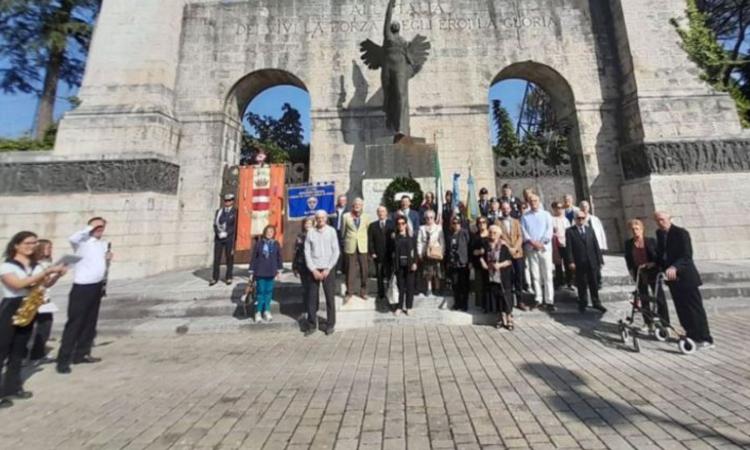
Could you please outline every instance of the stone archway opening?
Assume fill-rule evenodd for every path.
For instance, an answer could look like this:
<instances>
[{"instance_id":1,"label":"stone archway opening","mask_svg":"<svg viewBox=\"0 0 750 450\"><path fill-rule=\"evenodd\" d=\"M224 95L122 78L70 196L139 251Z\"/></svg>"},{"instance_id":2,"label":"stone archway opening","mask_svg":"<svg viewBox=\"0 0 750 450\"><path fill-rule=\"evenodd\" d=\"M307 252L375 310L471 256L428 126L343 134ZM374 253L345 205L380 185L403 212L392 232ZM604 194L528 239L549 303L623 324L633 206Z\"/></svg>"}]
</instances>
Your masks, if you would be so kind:
<instances>
[{"instance_id":1,"label":"stone archway opening","mask_svg":"<svg viewBox=\"0 0 750 450\"><path fill-rule=\"evenodd\" d=\"M490 117L492 133L492 145L495 152L495 170L498 189L505 183L510 184L516 192L525 187L536 187L546 204L556 200L564 193L574 193L579 201L590 197L582 155L582 146L573 91L568 82L556 71L550 67L536 62L528 61L513 64L500 71L492 81L490 88ZM503 140L503 129L509 129L515 136L519 145L515 146ZM505 126L500 125L505 120Z\"/></svg>"},{"instance_id":2,"label":"stone archway opening","mask_svg":"<svg viewBox=\"0 0 750 450\"><path fill-rule=\"evenodd\" d=\"M288 158L287 165L287 184L296 184L308 182L309 176L310 134L311 130L310 107L310 95L305 83L293 73L278 69L262 69L246 75L233 86L227 99L225 109L225 117L230 123L234 139L230 139L229 147L225 160L231 165L249 165L254 163L259 144L271 142L271 146L264 145L274 152L283 151ZM297 123L297 127L286 127L283 133L268 133L268 124L274 122ZM294 139L295 130L300 134L301 139ZM251 113L255 116L255 121L249 117ZM263 122L259 127L258 122Z\"/></svg>"}]
</instances>

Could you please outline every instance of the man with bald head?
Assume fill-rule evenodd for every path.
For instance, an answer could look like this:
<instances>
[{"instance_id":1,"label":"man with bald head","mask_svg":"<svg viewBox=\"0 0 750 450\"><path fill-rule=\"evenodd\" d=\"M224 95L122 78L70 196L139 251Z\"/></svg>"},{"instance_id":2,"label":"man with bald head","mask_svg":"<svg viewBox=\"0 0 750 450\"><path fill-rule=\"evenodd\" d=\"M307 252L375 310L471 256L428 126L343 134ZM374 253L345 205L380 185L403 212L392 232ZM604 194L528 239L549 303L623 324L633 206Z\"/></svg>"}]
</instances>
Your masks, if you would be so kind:
<instances>
[{"instance_id":1,"label":"man with bald head","mask_svg":"<svg viewBox=\"0 0 750 450\"><path fill-rule=\"evenodd\" d=\"M657 255L660 269L665 272L666 278L680 322L688 337L695 341L699 348L713 348L713 340L710 332L702 297L699 288L703 282L693 261L691 239L688 231L673 224L670 215L664 212L658 211L653 215L658 227L657 234Z\"/></svg>"},{"instance_id":2,"label":"man with bald head","mask_svg":"<svg viewBox=\"0 0 750 450\"><path fill-rule=\"evenodd\" d=\"M387 208L382 205L377 208L377 219L370 224L368 230L368 250L372 260L375 265L377 282L378 300L386 299L386 286L392 272L391 258L392 250L392 236L394 232L394 224L388 216L389 214Z\"/></svg>"}]
</instances>

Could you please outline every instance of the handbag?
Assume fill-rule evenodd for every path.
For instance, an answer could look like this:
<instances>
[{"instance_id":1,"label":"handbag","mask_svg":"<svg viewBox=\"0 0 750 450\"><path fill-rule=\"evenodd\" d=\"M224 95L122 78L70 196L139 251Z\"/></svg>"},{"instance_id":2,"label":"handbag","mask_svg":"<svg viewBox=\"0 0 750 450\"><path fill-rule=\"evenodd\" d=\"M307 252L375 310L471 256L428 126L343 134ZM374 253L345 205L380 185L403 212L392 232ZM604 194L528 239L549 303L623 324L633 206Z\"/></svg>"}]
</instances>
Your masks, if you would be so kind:
<instances>
[{"instance_id":1,"label":"handbag","mask_svg":"<svg viewBox=\"0 0 750 450\"><path fill-rule=\"evenodd\" d=\"M387 291L388 295L389 304L393 305L399 303L399 293L395 274L392 274L389 280L388 287Z\"/></svg>"},{"instance_id":2,"label":"handbag","mask_svg":"<svg viewBox=\"0 0 750 450\"><path fill-rule=\"evenodd\" d=\"M444 252L442 247L438 241L433 241L431 238L431 234L432 233L428 232L428 236L427 238L428 242L427 251L427 255L426 253L427 258L436 261L442 261L444 258Z\"/></svg>"}]
</instances>

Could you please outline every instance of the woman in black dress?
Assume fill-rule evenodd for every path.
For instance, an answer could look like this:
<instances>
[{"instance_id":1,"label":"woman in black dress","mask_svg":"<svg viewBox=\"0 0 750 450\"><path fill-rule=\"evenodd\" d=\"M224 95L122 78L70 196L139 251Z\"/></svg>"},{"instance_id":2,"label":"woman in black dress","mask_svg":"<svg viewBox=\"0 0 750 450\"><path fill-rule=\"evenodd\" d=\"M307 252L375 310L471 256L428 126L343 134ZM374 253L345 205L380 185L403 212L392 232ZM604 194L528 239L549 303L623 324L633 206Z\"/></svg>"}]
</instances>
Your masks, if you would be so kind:
<instances>
[{"instance_id":1,"label":"woman in black dress","mask_svg":"<svg viewBox=\"0 0 750 450\"><path fill-rule=\"evenodd\" d=\"M502 238L502 229L498 226L494 225L489 228L489 237L481 263L483 268L488 274L488 289L491 301L498 312L497 328L501 326L510 330L514 328L512 312L513 306L512 283L512 257L508 245Z\"/></svg>"},{"instance_id":2,"label":"woman in black dress","mask_svg":"<svg viewBox=\"0 0 750 450\"><path fill-rule=\"evenodd\" d=\"M415 276L417 268L417 255L416 240L410 236L408 232L406 219L402 216L398 216L396 220L396 229L393 242L394 250L393 258L394 270L396 277L399 294L399 302L394 314L398 315L402 312L408 315L413 306L413 302L415 285Z\"/></svg>"}]
</instances>

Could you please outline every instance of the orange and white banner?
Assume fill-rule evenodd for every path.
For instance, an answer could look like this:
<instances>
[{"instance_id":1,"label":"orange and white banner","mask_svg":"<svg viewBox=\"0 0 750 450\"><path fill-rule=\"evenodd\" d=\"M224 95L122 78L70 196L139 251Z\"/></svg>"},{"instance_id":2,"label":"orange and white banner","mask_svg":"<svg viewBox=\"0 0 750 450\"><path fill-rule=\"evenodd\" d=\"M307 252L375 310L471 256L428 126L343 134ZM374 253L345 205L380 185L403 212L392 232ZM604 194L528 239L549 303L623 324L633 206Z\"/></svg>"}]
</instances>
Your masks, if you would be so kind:
<instances>
[{"instance_id":1,"label":"orange and white banner","mask_svg":"<svg viewBox=\"0 0 750 450\"><path fill-rule=\"evenodd\" d=\"M285 184L285 165L265 165L263 166L245 166L240 168L238 204L239 213L236 246L236 251L251 250L253 237L260 235L268 224L276 227L276 238L283 246L283 228Z\"/></svg>"}]
</instances>

